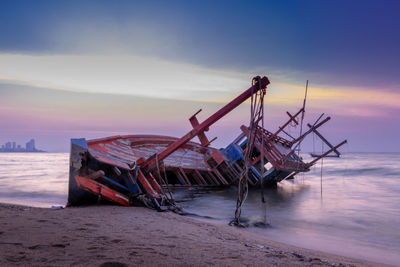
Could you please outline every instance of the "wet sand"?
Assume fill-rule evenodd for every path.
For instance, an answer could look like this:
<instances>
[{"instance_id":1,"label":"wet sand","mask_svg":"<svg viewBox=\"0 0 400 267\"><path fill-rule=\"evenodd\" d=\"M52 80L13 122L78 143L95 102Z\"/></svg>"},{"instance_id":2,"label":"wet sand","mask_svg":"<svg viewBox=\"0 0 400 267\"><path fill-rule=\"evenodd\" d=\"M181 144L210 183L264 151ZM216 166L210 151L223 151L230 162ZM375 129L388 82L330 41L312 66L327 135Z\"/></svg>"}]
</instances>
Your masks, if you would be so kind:
<instances>
[{"instance_id":1,"label":"wet sand","mask_svg":"<svg viewBox=\"0 0 400 267\"><path fill-rule=\"evenodd\" d=\"M203 266L207 265L228 266L364 266L382 266L382 265L355 259L348 258L291 246L263 239L242 230L229 226L206 223L169 212L160 213L149 209L138 207L96 206L63 209L57 210L0 204L0 266L26 265L43 266L187 266Z\"/></svg>"}]
</instances>

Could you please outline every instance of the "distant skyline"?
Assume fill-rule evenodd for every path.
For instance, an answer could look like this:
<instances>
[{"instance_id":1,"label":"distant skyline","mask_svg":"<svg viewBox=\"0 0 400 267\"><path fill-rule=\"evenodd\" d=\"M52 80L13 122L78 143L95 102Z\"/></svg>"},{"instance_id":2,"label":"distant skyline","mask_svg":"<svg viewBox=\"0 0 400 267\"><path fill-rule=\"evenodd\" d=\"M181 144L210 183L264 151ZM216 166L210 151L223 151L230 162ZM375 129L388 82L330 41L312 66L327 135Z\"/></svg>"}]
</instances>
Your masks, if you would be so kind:
<instances>
[{"instance_id":1,"label":"distant skyline","mask_svg":"<svg viewBox=\"0 0 400 267\"><path fill-rule=\"evenodd\" d=\"M302 105L305 81L310 80L306 122L312 122L322 111L333 118L321 131L333 142L348 138L350 144L343 151L400 152L400 120L398 116L400 109L400 17L400 1L377 1L202 1L197 3L185 1L2 1L0 17L0 144L12 139L20 142L34 136L47 151L68 151L70 137L99 137L117 134L154 133L181 136L190 130L189 117L200 108L204 108L200 117L204 118L249 87L251 78L256 75L267 75L271 80L266 99L266 128L272 130L286 120L285 110L293 112ZM225 146L239 131L239 126L248 122L249 106L245 104L211 128L210 137L219 136L216 146ZM310 140L303 145L309 152L312 145Z\"/></svg>"},{"instance_id":2,"label":"distant skyline","mask_svg":"<svg viewBox=\"0 0 400 267\"><path fill-rule=\"evenodd\" d=\"M45 152L45 151L37 149L35 146L35 141L34 139L30 139L27 143L26 141L25 147L22 147L21 145L14 141L9 141L4 144L0 146L0 152Z\"/></svg>"}]
</instances>

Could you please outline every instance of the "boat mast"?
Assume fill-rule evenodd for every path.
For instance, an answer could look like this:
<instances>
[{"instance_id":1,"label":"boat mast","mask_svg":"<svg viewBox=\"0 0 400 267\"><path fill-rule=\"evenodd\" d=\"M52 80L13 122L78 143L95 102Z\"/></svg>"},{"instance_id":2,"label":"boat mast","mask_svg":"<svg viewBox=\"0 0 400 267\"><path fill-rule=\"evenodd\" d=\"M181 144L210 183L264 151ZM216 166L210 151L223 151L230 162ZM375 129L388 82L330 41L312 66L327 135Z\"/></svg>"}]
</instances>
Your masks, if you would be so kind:
<instances>
[{"instance_id":1,"label":"boat mast","mask_svg":"<svg viewBox=\"0 0 400 267\"><path fill-rule=\"evenodd\" d=\"M306 81L305 96L303 102L302 113L300 125L300 135L298 136L302 136L303 124L305 113L306 102L308 90L308 85L309 81L308 80ZM298 147L298 155L300 154L300 150L301 140Z\"/></svg>"}]
</instances>

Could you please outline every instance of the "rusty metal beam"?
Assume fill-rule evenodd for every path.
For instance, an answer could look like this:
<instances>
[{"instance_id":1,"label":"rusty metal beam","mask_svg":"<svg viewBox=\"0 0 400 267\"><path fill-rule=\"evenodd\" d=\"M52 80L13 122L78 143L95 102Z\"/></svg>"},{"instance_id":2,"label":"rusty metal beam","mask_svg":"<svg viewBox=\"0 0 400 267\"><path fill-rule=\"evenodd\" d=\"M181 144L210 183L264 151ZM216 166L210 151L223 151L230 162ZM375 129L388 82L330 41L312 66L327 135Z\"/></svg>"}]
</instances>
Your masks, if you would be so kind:
<instances>
[{"instance_id":1,"label":"rusty metal beam","mask_svg":"<svg viewBox=\"0 0 400 267\"><path fill-rule=\"evenodd\" d=\"M261 80L261 86L257 83L249 88L233 100L219 110L207 119L198 125L193 129L181 138L177 140L170 145L157 156L158 160L161 161L188 142L200 133L203 132L216 122L238 106L245 101L260 89L265 89L270 82L269 82L268 78L264 76ZM142 169L146 169L156 164L156 158L154 157L144 162L140 162L140 166Z\"/></svg>"}]
</instances>

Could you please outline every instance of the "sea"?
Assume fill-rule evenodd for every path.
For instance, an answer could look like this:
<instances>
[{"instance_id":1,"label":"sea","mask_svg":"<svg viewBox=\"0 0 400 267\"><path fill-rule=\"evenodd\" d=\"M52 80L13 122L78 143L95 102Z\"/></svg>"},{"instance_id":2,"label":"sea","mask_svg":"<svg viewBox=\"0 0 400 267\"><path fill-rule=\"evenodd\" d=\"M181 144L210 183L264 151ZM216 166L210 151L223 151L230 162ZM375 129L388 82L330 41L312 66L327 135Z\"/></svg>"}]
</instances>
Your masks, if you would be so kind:
<instances>
[{"instance_id":1,"label":"sea","mask_svg":"<svg viewBox=\"0 0 400 267\"><path fill-rule=\"evenodd\" d=\"M339 158L326 158L315 165L310 172L297 175L295 179L281 182L276 189L251 189L242 210L241 220L249 226L242 231L248 231L261 237L291 245L388 264L400 266L400 153L348 153ZM0 202L40 207L65 206L67 201L68 187L69 153L0 153ZM175 190L174 195L183 209L195 219L221 224L228 224L234 217L238 189L232 187L227 189L202 191L196 190ZM301 155L305 161L312 160L308 154ZM265 204L260 200L263 193Z\"/></svg>"}]
</instances>

